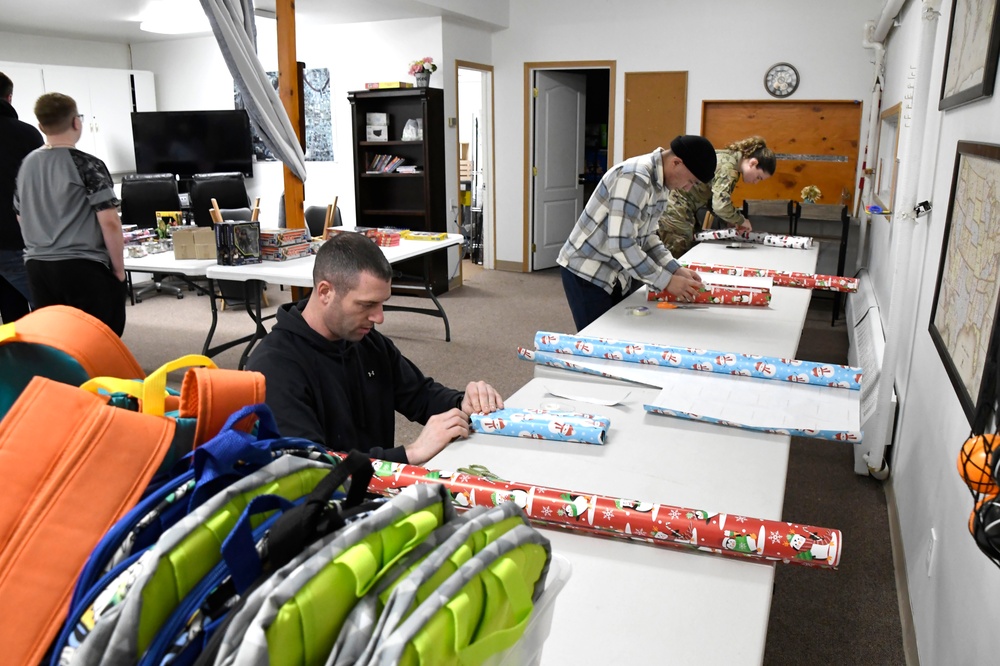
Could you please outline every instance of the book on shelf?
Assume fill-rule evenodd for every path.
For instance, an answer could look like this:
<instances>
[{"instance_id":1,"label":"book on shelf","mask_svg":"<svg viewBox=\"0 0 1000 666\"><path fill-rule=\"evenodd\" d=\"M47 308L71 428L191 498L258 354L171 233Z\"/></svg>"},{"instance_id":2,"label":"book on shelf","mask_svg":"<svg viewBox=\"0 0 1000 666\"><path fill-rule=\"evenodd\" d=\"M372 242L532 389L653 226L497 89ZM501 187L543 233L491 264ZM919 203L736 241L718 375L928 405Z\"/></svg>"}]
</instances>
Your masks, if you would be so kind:
<instances>
[{"instance_id":1,"label":"book on shelf","mask_svg":"<svg viewBox=\"0 0 1000 666\"><path fill-rule=\"evenodd\" d=\"M383 154L375 154L366 167L366 173L370 174L391 173L404 162L404 158L398 156Z\"/></svg>"},{"instance_id":2,"label":"book on shelf","mask_svg":"<svg viewBox=\"0 0 1000 666\"><path fill-rule=\"evenodd\" d=\"M405 174L411 174L418 173L422 172L422 168L418 165L399 165L396 169L396 173Z\"/></svg>"},{"instance_id":3,"label":"book on shelf","mask_svg":"<svg viewBox=\"0 0 1000 666\"><path fill-rule=\"evenodd\" d=\"M386 89L413 88L415 84L411 82L391 81L385 81L383 82L370 82L365 84L365 88L370 90L373 89Z\"/></svg>"}]
</instances>

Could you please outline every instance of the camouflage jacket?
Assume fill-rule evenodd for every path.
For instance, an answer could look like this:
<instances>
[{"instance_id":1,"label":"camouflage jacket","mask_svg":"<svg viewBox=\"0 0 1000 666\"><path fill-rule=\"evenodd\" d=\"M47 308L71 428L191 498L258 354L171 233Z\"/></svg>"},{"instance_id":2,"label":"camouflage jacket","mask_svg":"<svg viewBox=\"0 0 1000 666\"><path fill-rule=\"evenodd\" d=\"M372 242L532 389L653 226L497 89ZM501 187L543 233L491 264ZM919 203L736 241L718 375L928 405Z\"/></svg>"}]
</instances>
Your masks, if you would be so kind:
<instances>
[{"instance_id":1,"label":"camouflage jacket","mask_svg":"<svg viewBox=\"0 0 1000 666\"><path fill-rule=\"evenodd\" d=\"M696 210L711 203L711 209L714 215L732 227L738 226L744 222L743 214L732 205L731 195L740 178L739 163L740 155L737 151L717 150L717 165L714 178L711 183L700 183L687 192L680 190L671 190L666 208L659 221L658 235L674 256L678 256L692 246L696 222Z\"/></svg>"}]
</instances>

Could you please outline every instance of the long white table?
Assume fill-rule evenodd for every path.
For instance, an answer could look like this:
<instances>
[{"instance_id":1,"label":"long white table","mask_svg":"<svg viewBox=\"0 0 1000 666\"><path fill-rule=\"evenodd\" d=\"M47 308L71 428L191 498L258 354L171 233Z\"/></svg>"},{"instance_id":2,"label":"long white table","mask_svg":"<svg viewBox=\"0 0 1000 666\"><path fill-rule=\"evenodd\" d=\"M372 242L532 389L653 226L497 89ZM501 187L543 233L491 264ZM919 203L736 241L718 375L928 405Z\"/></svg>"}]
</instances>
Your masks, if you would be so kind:
<instances>
[{"instance_id":1,"label":"long white table","mask_svg":"<svg viewBox=\"0 0 1000 666\"><path fill-rule=\"evenodd\" d=\"M201 292L210 295L211 324L202 348L202 354L210 357L241 344L246 344L238 366L243 369L253 346L268 333L263 323L270 317L263 317L261 310L261 287L266 283L311 288L314 257L310 256L283 262L265 262L240 266L219 266L215 259L203 260L176 260L172 251L153 254L140 258L124 257L124 267L129 276L134 272L165 274L176 276ZM414 291L431 299L434 308L426 308L387 304L382 308L387 311L408 311L438 317L444 321L446 341L450 341L450 325L445 310L431 289L429 263L431 254L460 244L464 238L459 234L448 234L447 239L432 241L401 240L399 246L381 248L389 263L394 265L409 259L423 258L423 275L412 276L422 283L415 286ZM213 338L218 324L218 313L216 284L220 279L244 283L245 298L243 302L247 313L255 325L251 334L213 346ZM207 287L198 282L194 278L207 278Z\"/></svg>"},{"instance_id":2,"label":"long white table","mask_svg":"<svg viewBox=\"0 0 1000 666\"><path fill-rule=\"evenodd\" d=\"M238 367L243 368L254 345L267 334L261 310L261 286L267 283L301 287L313 287L313 277L314 256L310 256L283 262L265 262L240 266L224 266L213 264L206 269L207 278L215 281L224 280L243 282L246 296L244 300L246 310L256 327L252 334L223 344L213 348L206 342L206 354L210 355L246 342ZM394 265L407 260L417 258L423 258L422 276L406 276L415 279L420 283L413 288L416 293L430 298L435 308L425 308L387 304L382 307L386 311L408 311L438 317L443 320L445 328L445 340L450 342L450 324L443 307L433 292L430 281L430 254L461 244L463 238L461 234L448 234L448 238L436 241L414 240L401 240L398 246L381 248L389 263Z\"/></svg>"},{"instance_id":3,"label":"long white table","mask_svg":"<svg viewBox=\"0 0 1000 666\"><path fill-rule=\"evenodd\" d=\"M604 446L476 434L443 450L427 466L452 470L472 464L484 465L501 478L550 487L766 519L781 519L790 438L647 414L643 408L660 390L538 366L535 378L506 400L508 406L538 408L550 404L608 416L612 425ZM570 559L574 572L557 600L551 632L542 652L542 664L698 664L761 663L763 656L774 574L773 565L546 530L555 551ZM775 287L769 307L716 306L697 310L657 310L642 318L626 314L625 307L645 303L644 288L580 332L586 335L788 357L794 356L812 291ZM742 251L704 242L685 255L684 260L813 272L818 252L764 247ZM607 407L553 396L549 391L606 395L623 387L631 391L622 404ZM795 516L790 515L807 524L811 516ZM533 341L516 341L530 347Z\"/></svg>"}]
</instances>

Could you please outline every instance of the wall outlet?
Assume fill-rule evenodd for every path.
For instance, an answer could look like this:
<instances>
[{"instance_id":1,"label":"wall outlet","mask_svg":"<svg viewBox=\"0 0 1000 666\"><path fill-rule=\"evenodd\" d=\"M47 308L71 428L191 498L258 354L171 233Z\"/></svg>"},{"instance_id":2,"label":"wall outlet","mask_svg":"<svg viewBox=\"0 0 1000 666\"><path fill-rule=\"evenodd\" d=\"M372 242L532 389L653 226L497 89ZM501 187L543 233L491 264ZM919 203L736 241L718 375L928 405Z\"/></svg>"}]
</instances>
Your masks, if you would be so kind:
<instances>
[{"instance_id":1,"label":"wall outlet","mask_svg":"<svg viewBox=\"0 0 1000 666\"><path fill-rule=\"evenodd\" d=\"M449 201L450 205L450 209L455 212L458 208L457 199L453 198L450 198Z\"/></svg>"},{"instance_id":2,"label":"wall outlet","mask_svg":"<svg viewBox=\"0 0 1000 666\"><path fill-rule=\"evenodd\" d=\"M927 574L928 578L932 576L934 563L935 559L937 538L936 531L933 527L930 530L930 536L928 544L926 556Z\"/></svg>"}]
</instances>

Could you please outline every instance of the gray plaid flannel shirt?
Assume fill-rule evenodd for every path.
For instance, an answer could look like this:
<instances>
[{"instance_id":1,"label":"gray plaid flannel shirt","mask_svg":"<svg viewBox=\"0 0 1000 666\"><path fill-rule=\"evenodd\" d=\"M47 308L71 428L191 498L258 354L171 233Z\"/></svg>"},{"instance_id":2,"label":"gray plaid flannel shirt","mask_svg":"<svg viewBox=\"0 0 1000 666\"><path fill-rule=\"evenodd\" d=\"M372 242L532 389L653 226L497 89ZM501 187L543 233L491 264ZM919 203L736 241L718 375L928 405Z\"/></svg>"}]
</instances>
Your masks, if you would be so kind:
<instances>
[{"instance_id":1,"label":"gray plaid flannel shirt","mask_svg":"<svg viewBox=\"0 0 1000 666\"><path fill-rule=\"evenodd\" d=\"M604 175L560 252L557 263L572 272L611 293L617 280L626 291L632 279L638 279L658 290L664 290L679 265L657 235L658 223L666 204L669 191L664 181L661 148L652 153L631 158L614 166Z\"/></svg>"}]
</instances>

